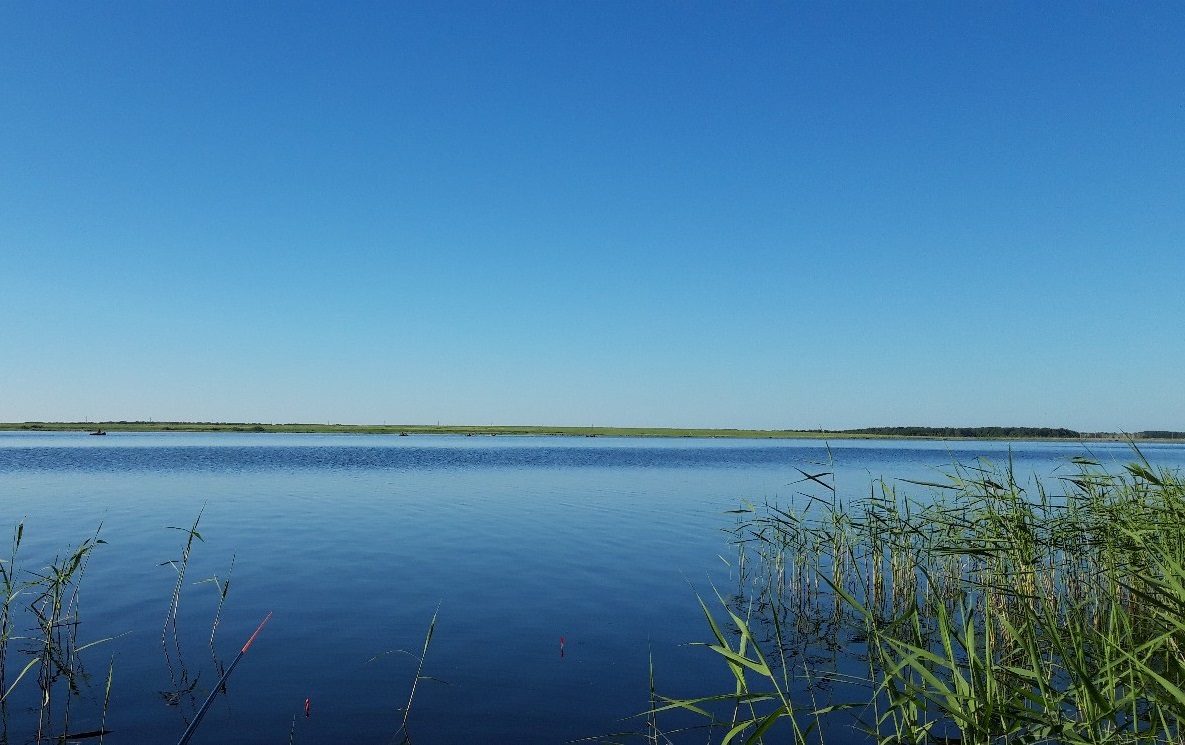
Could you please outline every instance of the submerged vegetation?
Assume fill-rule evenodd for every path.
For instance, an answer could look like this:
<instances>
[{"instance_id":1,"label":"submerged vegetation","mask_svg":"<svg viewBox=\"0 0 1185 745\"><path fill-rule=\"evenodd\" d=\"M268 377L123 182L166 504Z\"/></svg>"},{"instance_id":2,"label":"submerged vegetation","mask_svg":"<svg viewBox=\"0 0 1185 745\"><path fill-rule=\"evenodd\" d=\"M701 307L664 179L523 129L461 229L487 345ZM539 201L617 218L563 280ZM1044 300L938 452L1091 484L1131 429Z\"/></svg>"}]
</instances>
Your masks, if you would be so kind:
<instances>
[{"instance_id":1,"label":"submerged vegetation","mask_svg":"<svg viewBox=\"0 0 1185 745\"><path fill-rule=\"evenodd\" d=\"M1036 480L1022 482L1010 464L955 467L941 482L911 485L934 492L922 501L901 496L893 486L880 481L865 498L845 502L836 491L828 469L803 475L804 492L794 505L745 506L735 531L739 587L715 612L703 605L714 638L706 645L732 674L733 690L709 696L663 698L648 716L679 710L695 712L722 742L826 743L864 738L886 745L933 743L1180 743L1185 712L1185 486L1176 473L1155 468L1141 458L1116 475L1082 458L1053 490Z\"/></svg>"}]
</instances>

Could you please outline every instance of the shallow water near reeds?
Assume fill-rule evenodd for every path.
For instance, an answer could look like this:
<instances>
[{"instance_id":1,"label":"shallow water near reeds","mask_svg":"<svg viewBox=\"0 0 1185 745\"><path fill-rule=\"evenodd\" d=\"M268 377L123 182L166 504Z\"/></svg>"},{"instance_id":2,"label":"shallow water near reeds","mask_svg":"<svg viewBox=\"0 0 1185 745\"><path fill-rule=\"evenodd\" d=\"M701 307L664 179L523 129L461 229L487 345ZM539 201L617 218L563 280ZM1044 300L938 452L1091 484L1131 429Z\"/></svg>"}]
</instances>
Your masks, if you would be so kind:
<instances>
[{"instance_id":1,"label":"shallow water near reeds","mask_svg":"<svg viewBox=\"0 0 1185 745\"><path fill-rule=\"evenodd\" d=\"M82 583L79 643L124 634L82 653L94 690L71 710L71 731L98 730L105 675L114 655L107 743L175 742L219 676L208 645L219 597L211 578L231 581L213 644L219 660L228 663L269 610L274 616L238 667L192 742L389 742L398 728L416 670L416 654L438 606L439 616L408 721L412 743L498 742L555 743L627 730L641 732L648 699L651 654L659 693L691 697L729 687L729 673L710 654L686 644L710 636L695 596L728 591L737 582L728 511L748 502L791 501L803 489L801 472L833 471L841 498L865 497L874 478L935 481L950 464L1011 460L1018 477L1056 478L1073 456L1088 456L1115 470L1134 456L1123 444L878 441L823 441L514 437L301 435L0 433L1 550L22 517L26 525L17 568L36 571L103 527ZM26 742L35 733L35 684L24 680L9 701L9 741ZM162 632L178 573L167 563L180 557L188 528L200 513L200 536L188 560L176 624L162 647ZM1156 465L1185 467L1185 445L1146 444L1143 455ZM901 492L923 496L926 488L902 483ZM13 640L8 655L24 666Z\"/></svg>"}]
</instances>

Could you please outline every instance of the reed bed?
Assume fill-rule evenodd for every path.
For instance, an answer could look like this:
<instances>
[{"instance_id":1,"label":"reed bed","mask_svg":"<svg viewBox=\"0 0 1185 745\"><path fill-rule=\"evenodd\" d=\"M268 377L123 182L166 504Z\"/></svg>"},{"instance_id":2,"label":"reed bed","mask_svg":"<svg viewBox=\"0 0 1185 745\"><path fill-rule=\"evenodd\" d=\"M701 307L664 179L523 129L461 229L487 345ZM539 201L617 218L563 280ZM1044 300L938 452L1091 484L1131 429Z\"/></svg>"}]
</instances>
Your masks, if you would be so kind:
<instances>
[{"instance_id":1,"label":"reed bed","mask_svg":"<svg viewBox=\"0 0 1185 745\"><path fill-rule=\"evenodd\" d=\"M1185 713L1185 486L1176 473L1154 468L1136 452L1137 459L1116 474L1085 458L1073 461L1071 475L1048 482L1019 479L1011 463L955 466L938 481L902 485L924 493L924 498L907 498L888 482L875 482L864 497L845 501L836 491L830 468L802 472L800 497L789 504L747 505L740 509L733 537L738 552L736 593L719 597L720 610L703 607L714 638L705 645L723 660L735 685L728 693L696 698L665 697L659 710L689 710L704 718L721 742L845 742L862 739L886 745L933 743L1174 743L1182 740L1181 718Z\"/></svg>"}]
</instances>

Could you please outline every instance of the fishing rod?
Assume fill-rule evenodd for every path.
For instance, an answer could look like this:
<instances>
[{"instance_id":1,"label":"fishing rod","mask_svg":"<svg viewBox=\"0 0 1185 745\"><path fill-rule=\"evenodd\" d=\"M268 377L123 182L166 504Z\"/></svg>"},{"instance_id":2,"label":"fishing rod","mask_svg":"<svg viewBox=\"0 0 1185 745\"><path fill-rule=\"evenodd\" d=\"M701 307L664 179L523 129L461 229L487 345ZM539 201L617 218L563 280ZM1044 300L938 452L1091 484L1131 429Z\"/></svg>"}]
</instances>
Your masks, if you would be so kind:
<instances>
[{"instance_id":1,"label":"fishing rod","mask_svg":"<svg viewBox=\"0 0 1185 745\"><path fill-rule=\"evenodd\" d=\"M177 745L186 745L192 736L214 699L217 693L223 686L233 670L273 614L269 612L223 674L180 739Z\"/></svg>"}]
</instances>

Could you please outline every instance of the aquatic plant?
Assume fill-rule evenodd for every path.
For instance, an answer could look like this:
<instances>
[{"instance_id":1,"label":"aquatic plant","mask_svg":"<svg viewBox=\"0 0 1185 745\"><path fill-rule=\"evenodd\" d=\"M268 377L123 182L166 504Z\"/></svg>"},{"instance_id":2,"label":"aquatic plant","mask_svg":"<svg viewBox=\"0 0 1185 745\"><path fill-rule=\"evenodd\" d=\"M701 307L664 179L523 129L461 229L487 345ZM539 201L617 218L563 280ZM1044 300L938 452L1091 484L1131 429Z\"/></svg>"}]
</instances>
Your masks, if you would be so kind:
<instances>
[{"instance_id":1,"label":"aquatic plant","mask_svg":"<svg viewBox=\"0 0 1185 745\"><path fill-rule=\"evenodd\" d=\"M58 554L44 569L22 573L18 571L17 559L24 532L23 522L17 524L8 560L0 563L0 582L3 588L3 606L0 610L0 741L7 742L9 737L9 699L22 681L32 673L36 691L35 742L96 737L102 738L105 729L82 733L71 732L72 708L87 678L80 654L87 649L110 640L102 639L86 643L79 643L81 583L92 551L106 542L99 538L100 529L65 555ZM9 683L7 676L7 657L13 641L17 652L30 658ZM27 611L31 627L26 635L14 634L17 610ZM13 607L21 595L30 599L20 607ZM104 719L109 699L105 697L101 715ZM113 669L109 666L107 684L109 691Z\"/></svg>"},{"instance_id":2,"label":"aquatic plant","mask_svg":"<svg viewBox=\"0 0 1185 745\"><path fill-rule=\"evenodd\" d=\"M1089 459L1076 459L1073 474L1056 479L1057 495L1036 478L1022 483L1011 463L954 465L941 481L909 484L929 490L924 499L905 499L888 482L874 482L866 498L844 501L837 494L830 469L801 471L803 492L792 504L745 505L733 534L738 551L736 596L720 599L727 621L721 626L701 601L714 640L705 644L733 674L735 690L721 695L665 698L666 708L687 710L707 719L725 742L823 742L855 727L883 745L940 742L954 737L964 743L1093 743L1176 742L1185 710L1185 488L1176 474L1155 468L1140 458L1115 475Z\"/></svg>"},{"instance_id":3,"label":"aquatic plant","mask_svg":"<svg viewBox=\"0 0 1185 745\"><path fill-rule=\"evenodd\" d=\"M81 731L73 730L74 711L92 684L82 657L86 650L117 638L113 636L84 643L80 642L82 581L93 550L106 542L99 537L101 529L66 553L57 555L46 567L36 570L21 569L17 559L26 533L23 521L16 525L8 558L0 561L0 707L0 743L8 743L15 711L20 711L18 738L35 742L97 739L101 743L107 734L107 717L115 671L114 655L109 661L98 712L87 712L85 718L99 723L97 728ZM172 594L161 637L171 676L175 656L183 682L189 677L180 655L181 644L177 631L177 615L185 571L194 542L202 539L197 529L200 516L186 532L186 542L179 562L165 562L177 569L178 581ZM220 596L208 643L220 672L222 668L214 651L214 638L230 583L213 578L201 581L216 583ZM8 658L11 651L30 658L10 680ZM183 692L193 693L197 679L174 695L178 703ZM20 698L19 709L10 711L10 702ZM25 712L36 712L31 723ZM26 624L30 625L27 632L17 633ZM177 651L170 657L170 645Z\"/></svg>"},{"instance_id":4,"label":"aquatic plant","mask_svg":"<svg viewBox=\"0 0 1185 745\"><path fill-rule=\"evenodd\" d=\"M431 642L435 633L436 622L439 614L439 604L431 617L420 652L416 653L401 649L385 651L367 660L367 664L374 662L394 652L410 657L416 661L416 668L405 705L398 710L402 715L400 723L397 729L388 741L393 744L397 742L401 745L409 745L411 739L408 727L412 705L420 682L425 681L445 682L438 679L424 674L424 667Z\"/></svg>"},{"instance_id":5,"label":"aquatic plant","mask_svg":"<svg viewBox=\"0 0 1185 745\"><path fill-rule=\"evenodd\" d=\"M100 744L109 733L107 719L115 674L115 656L109 659L98 710L85 712L83 719L98 723L88 730L71 730L74 710L93 686L82 660L83 651L118 637L80 643L80 588L91 553L106 542L95 534L39 571L22 570L18 564L18 556L25 534L23 521L16 526L8 558L0 561L0 680L0 745L16 742L62 742L96 739ZM177 708L184 724L178 745L190 742L218 694L227 694L227 681L272 616L269 612L228 665L224 665L215 648L215 638L227 600L234 557L224 580L215 575L192 584L213 584L219 595L207 641L218 678L198 707L197 700L201 672L192 675L183 655L183 640L191 637L178 621L188 568L196 545L201 542L201 512L188 528L175 528L185 533L179 558L161 563L173 569L178 578L169 597L161 633L161 644L172 688L159 693L167 705ZM432 616L419 653L395 650L416 660L416 668L404 705L398 709L399 723L390 741L406 745L411 742L409 727L412 706L421 681L438 680L424 673L440 607ZM31 658L9 681L5 665L9 651ZM15 633L25 622L32 624L29 634ZM19 697L21 706L10 713L9 702ZM289 742L296 741L296 720L294 716ZM186 700L192 702L192 715L187 714ZM10 738L9 723L17 724ZM305 715L309 715L310 705L306 698Z\"/></svg>"}]
</instances>

